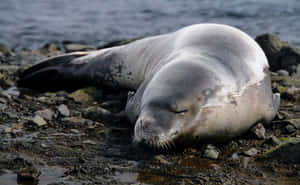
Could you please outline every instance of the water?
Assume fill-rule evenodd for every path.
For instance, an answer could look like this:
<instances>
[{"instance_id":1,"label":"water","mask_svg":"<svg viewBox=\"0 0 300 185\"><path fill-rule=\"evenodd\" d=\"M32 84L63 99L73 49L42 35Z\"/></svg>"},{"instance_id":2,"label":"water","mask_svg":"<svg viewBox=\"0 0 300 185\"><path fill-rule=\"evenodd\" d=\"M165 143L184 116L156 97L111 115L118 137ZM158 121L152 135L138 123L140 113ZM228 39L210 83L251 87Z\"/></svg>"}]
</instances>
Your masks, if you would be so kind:
<instances>
[{"instance_id":1,"label":"water","mask_svg":"<svg viewBox=\"0 0 300 185\"><path fill-rule=\"evenodd\" d=\"M153 0L149 1L133 0L87 0L89 1L78 0L1 0L0 5L0 42L17 49L32 49L41 47L49 42L60 43L63 41L72 41L85 43L99 46L108 42L116 40L130 38L160 34L170 32L187 25L206 22L222 23L235 26L243 30L252 36L268 32L273 32L279 34L281 38L295 44L300 45L300 0L233 0L229 1L219 0Z\"/></svg>"}]
</instances>

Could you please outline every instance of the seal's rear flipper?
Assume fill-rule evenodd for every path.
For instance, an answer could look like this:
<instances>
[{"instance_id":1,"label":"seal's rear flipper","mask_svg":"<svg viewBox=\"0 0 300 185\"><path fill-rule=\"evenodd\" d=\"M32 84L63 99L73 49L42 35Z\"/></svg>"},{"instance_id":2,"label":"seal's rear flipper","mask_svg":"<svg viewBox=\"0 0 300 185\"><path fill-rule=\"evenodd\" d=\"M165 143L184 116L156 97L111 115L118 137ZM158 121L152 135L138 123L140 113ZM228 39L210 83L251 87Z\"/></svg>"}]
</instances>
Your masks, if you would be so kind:
<instances>
[{"instance_id":1,"label":"seal's rear flipper","mask_svg":"<svg viewBox=\"0 0 300 185\"><path fill-rule=\"evenodd\" d=\"M73 64L72 61L76 58L84 56L88 54L88 52L76 52L68 54L50 58L35 65L26 70L19 75L20 79L17 83L18 87L23 87L37 90L42 91L51 91L66 90L71 91L88 85L90 84L86 84L86 81L79 71L79 67L85 64Z\"/></svg>"}]
</instances>

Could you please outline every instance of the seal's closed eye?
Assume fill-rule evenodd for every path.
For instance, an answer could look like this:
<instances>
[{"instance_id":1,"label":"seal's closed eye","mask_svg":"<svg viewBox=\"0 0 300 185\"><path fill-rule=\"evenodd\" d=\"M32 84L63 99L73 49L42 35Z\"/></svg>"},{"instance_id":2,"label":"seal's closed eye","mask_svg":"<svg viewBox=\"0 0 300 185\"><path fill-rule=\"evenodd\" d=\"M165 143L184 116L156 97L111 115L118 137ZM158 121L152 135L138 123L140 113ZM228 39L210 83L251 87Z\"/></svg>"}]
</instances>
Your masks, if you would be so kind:
<instances>
[{"instance_id":1,"label":"seal's closed eye","mask_svg":"<svg viewBox=\"0 0 300 185\"><path fill-rule=\"evenodd\" d=\"M176 114L183 114L189 111L188 110L186 107L177 105L178 104L174 104L170 106L170 111Z\"/></svg>"}]
</instances>

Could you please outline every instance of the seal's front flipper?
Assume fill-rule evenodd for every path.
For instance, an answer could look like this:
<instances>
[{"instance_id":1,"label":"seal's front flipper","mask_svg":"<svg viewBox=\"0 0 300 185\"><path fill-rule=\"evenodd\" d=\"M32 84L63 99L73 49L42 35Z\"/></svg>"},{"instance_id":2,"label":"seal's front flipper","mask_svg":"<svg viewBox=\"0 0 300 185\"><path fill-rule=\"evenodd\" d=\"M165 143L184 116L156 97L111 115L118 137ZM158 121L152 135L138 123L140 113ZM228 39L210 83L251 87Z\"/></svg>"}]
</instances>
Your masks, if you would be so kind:
<instances>
[{"instance_id":1,"label":"seal's front flipper","mask_svg":"<svg viewBox=\"0 0 300 185\"><path fill-rule=\"evenodd\" d=\"M51 91L66 90L71 91L88 85L78 69L85 64L75 64L71 62L75 59L84 56L88 54L88 52L76 52L68 54L49 58L31 67L19 75L20 79L17 83L18 87L23 87L37 90L42 91Z\"/></svg>"},{"instance_id":2,"label":"seal's front flipper","mask_svg":"<svg viewBox=\"0 0 300 185\"><path fill-rule=\"evenodd\" d=\"M267 111L267 115L265 115L264 122L267 124L271 122L273 120L277 113L279 109L280 105L280 94L278 93L276 93L272 95L272 101L271 106L270 104Z\"/></svg>"}]
</instances>

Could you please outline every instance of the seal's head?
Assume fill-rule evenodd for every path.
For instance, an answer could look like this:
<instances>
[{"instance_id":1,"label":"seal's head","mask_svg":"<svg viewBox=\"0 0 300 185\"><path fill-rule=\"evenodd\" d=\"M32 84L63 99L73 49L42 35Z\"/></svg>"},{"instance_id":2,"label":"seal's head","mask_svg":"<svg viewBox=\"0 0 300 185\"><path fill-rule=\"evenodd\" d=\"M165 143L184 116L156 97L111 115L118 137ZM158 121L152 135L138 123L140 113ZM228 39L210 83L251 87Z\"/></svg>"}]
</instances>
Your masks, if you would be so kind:
<instances>
[{"instance_id":1,"label":"seal's head","mask_svg":"<svg viewBox=\"0 0 300 185\"><path fill-rule=\"evenodd\" d=\"M169 65L164 66L153 78L146 87L141 100L141 109L135 125L134 136L134 141L139 143L140 142L147 144L155 148L168 148L176 139L188 136L193 135L194 127L197 123L198 118L197 117L200 112L201 107L205 104L208 95L206 91L212 89L211 74L208 70L203 70L200 66L195 63L191 62L187 65L187 62L176 62Z\"/></svg>"}]
</instances>

